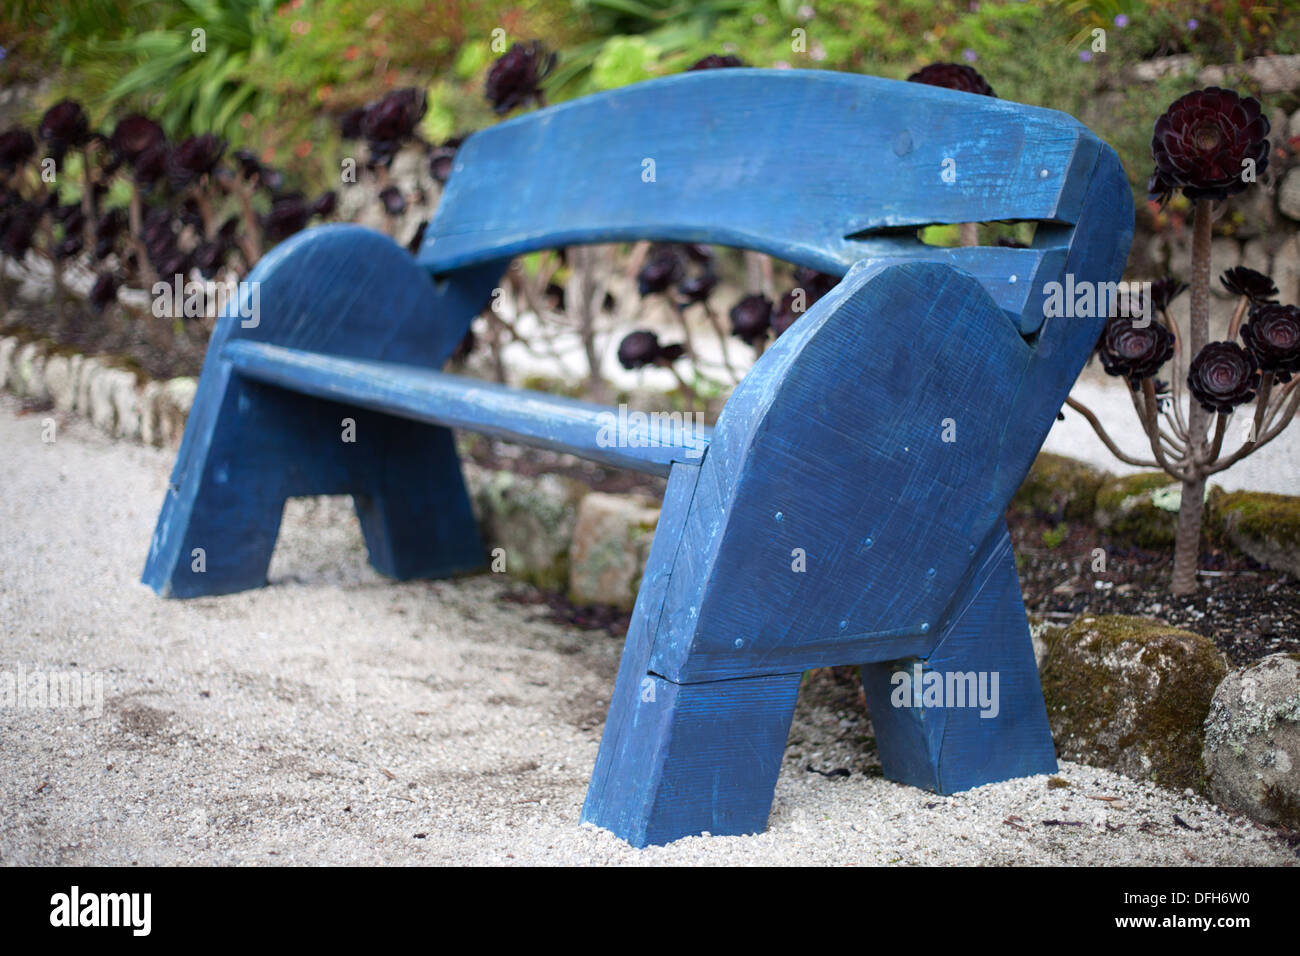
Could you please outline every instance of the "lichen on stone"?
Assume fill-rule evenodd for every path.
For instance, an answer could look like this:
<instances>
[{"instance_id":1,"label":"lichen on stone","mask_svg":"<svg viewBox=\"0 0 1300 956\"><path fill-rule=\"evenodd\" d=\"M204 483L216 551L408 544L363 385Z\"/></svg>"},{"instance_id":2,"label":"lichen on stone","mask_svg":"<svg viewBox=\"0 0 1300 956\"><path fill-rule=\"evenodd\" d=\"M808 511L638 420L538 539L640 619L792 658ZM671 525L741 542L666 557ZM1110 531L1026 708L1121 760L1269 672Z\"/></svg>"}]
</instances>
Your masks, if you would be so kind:
<instances>
[{"instance_id":1,"label":"lichen on stone","mask_svg":"<svg viewBox=\"0 0 1300 956\"><path fill-rule=\"evenodd\" d=\"M1064 632L1043 636L1048 649L1042 670L1043 694L1060 756L1112 769L1172 787L1204 791L1203 725L1216 687L1228 668L1210 640L1148 619L1125 616L1082 617Z\"/></svg>"}]
</instances>

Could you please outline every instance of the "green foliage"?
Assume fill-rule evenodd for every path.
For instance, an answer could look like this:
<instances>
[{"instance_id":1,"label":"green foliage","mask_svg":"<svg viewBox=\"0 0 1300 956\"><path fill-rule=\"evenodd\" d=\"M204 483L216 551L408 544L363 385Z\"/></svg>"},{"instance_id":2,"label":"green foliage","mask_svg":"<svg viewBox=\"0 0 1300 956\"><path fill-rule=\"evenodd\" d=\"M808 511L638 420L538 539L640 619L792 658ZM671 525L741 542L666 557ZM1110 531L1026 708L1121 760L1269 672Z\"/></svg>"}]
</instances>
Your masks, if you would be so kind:
<instances>
[{"instance_id":1,"label":"green foliage","mask_svg":"<svg viewBox=\"0 0 1300 956\"><path fill-rule=\"evenodd\" d=\"M275 16L277 0L189 0L169 5L137 0L115 20L95 27L68 13L59 22L68 39L64 62L87 65L91 74L120 76L114 83L91 98L94 107L120 114L126 108L148 108L173 138L206 131L232 138L238 133L235 123L242 112L271 116L277 108L265 80L286 39L283 22ZM135 30L142 12L152 13L153 29ZM113 8L119 5L99 0L99 5Z\"/></svg>"},{"instance_id":2,"label":"green foliage","mask_svg":"<svg viewBox=\"0 0 1300 956\"><path fill-rule=\"evenodd\" d=\"M1068 535L1069 531L1069 525L1063 522L1058 524L1053 528L1044 530L1041 535L1043 542L1049 549L1054 550L1060 547Z\"/></svg>"}]
</instances>

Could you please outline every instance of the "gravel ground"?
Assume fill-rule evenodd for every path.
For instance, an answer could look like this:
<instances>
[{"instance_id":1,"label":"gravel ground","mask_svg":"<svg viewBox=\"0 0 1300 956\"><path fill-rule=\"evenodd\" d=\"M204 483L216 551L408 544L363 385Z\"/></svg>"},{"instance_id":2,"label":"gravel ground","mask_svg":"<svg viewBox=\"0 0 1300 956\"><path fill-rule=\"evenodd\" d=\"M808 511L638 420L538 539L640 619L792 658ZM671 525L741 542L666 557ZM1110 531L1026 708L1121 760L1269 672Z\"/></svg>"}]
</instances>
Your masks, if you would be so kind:
<instances>
[{"instance_id":1,"label":"gravel ground","mask_svg":"<svg viewBox=\"0 0 1300 956\"><path fill-rule=\"evenodd\" d=\"M488 575L452 582L389 583L368 569L354 518L336 498L293 502L287 512L269 588L227 597L168 603L136 581L173 457L169 453L110 441L78 421L61 423L55 443L41 443L41 413L25 414L6 396L0 403L0 671L77 673L89 688L102 680L102 704L73 709L0 707L0 863L21 864L557 863L562 864L1295 864L1297 851L1269 832L1229 818L1205 802L1091 768L1063 763L1057 784L1040 775L944 798L883 780L874 762L869 727L837 702L833 681L815 677L802 694L767 833L753 837L688 839L640 852L577 820L617 663L618 641L550 623L544 606L504 599L519 587ZM848 777L808 772L809 763L819 770L850 769Z\"/></svg>"}]
</instances>

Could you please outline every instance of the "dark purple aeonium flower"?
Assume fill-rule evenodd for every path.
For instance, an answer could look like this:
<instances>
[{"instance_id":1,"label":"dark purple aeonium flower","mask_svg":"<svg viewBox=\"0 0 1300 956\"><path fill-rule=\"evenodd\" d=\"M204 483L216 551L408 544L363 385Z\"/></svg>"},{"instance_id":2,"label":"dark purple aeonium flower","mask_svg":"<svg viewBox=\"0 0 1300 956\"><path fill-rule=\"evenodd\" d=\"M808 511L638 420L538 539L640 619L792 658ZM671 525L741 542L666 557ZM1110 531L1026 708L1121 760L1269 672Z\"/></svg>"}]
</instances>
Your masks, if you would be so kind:
<instances>
[{"instance_id":1,"label":"dark purple aeonium flower","mask_svg":"<svg viewBox=\"0 0 1300 956\"><path fill-rule=\"evenodd\" d=\"M771 325L772 303L767 297L761 294L751 294L741 299L730 311L731 328L732 333L750 345L765 337Z\"/></svg>"},{"instance_id":2,"label":"dark purple aeonium flower","mask_svg":"<svg viewBox=\"0 0 1300 956\"><path fill-rule=\"evenodd\" d=\"M225 149L226 144L213 134L204 134L189 138L171 150L167 158L167 172L169 180L175 188L182 188L195 182L215 169Z\"/></svg>"},{"instance_id":3,"label":"dark purple aeonium flower","mask_svg":"<svg viewBox=\"0 0 1300 956\"><path fill-rule=\"evenodd\" d=\"M120 207L115 207L106 211L97 222L95 228L96 239L104 239L113 240L126 229L129 222L129 216L128 211Z\"/></svg>"},{"instance_id":4,"label":"dark purple aeonium flower","mask_svg":"<svg viewBox=\"0 0 1300 956\"><path fill-rule=\"evenodd\" d=\"M717 276L711 271L704 271L697 275L682 278L677 284L676 289L679 299L679 304L683 306L705 302L716 286L718 281Z\"/></svg>"},{"instance_id":5,"label":"dark purple aeonium flower","mask_svg":"<svg viewBox=\"0 0 1300 956\"><path fill-rule=\"evenodd\" d=\"M804 290L807 297L807 304L810 305L822 297L834 288L840 280L836 276L805 267L798 267L794 273L795 286Z\"/></svg>"},{"instance_id":6,"label":"dark purple aeonium flower","mask_svg":"<svg viewBox=\"0 0 1300 956\"><path fill-rule=\"evenodd\" d=\"M557 58L555 53L548 51L547 47L537 39L528 44L516 43L494 63L488 75L485 86L485 94L497 114L505 114L531 100L540 106L545 104L540 82L553 70Z\"/></svg>"},{"instance_id":7,"label":"dark purple aeonium flower","mask_svg":"<svg viewBox=\"0 0 1300 956\"><path fill-rule=\"evenodd\" d=\"M260 175L262 171L262 165L255 153L246 149L240 149L234 151L231 155L241 176L250 180Z\"/></svg>"},{"instance_id":8,"label":"dark purple aeonium flower","mask_svg":"<svg viewBox=\"0 0 1300 956\"><path fill-rule=\"evenodd\" d=\"M101 312L109 305L116 301L119 283L112 273L105 272L98 275L89 294L89 302L97 312Z\"/></svg>"},{"instance_id":9,"label":"dark purple aeonium flower","mask_svg":"<svg viewBox=\"0 0 1300 956\"><path fill-rule=\"evenodd\" d=\"M319 195L312 203L312 210L314 214L323 218L331 216L335 211L337 207L337 193L333 190L327 190Z\"/></svg>"},{"instance_id":10,"label":"dark purple aeonium flower","mask_svg":"<svg viewBox=\"0 0 1300 956\"><path fill-rule=\"evenodd\" d=\"M785 294L772 314L771 321L771 326L776 337L781 337L806 310L808 299L806 292L802 299L802 303L797 289L792 289ZM797 308L801 303L805 308Z\"/></svg>"},{"instance_id":11,"label":"dark purple aeonium flower","mask_svg":"<svg viewBox=\"0 0 1300 956\"><path fill-rule=\"evenodd\" d=\"M88 117L79 103L66 98L48 109L43 116L38 129L39 136L48 143L51 155L60 163L67 150L84 145L89 139L90 134Z\"/></svg>"},{"instance_id":12,"label":"dark purple aeonium flower","mask_svg":"<svg viewBox=\"0 0 1300 956\"><path fill-rule=\"evenodd\" d=\"M1187 289L1188 285L1171 276L1167 276L1153 282L1151 292L1152 306L1157 310L1166 310L1173 301Z\"/></svg>"},{"instance_id":13,"label":"dark purple aeonium flower","mask_svg":"<svg viewBox=\"0 0 1300 956\"><path fill-rule=\"evenodd\" d=\"M1220 277L1220 281L1227 290L1235 295L1247 297L1255 305L1277 301L1278 289L1271 277L1243 266L1239 266L1227 270Z\"/></svg>"},{"instance_id":14,"label":"dark purple aeonium flower","mask_svg":"<svg viewBox=\"0 0 1300 956\"><path fill-rule=\"evenodd\" d=\"M687 68L687 72L726 68L746 67L746 64L740 58L733 55L713 54L702 58Z\"/></svg>"},{"instance_id":15,"label":"dark purple aeonium flower","mask_svg":"<svg viewBox=\"0 0 1300 956\"><path fill-rule=\"evenodd\" d=\"M1134 317L1114 316L1108 320L1098 344L1098 352L1104 369L1109 375L1126 377L1135 391L1142 380L1154 376L1161 366L1172 357L1174 349L1173 335L1163 324L1147 320L1145 325L1138 326Z\"/></svg>"},{"instance_id":16,"label":"dark purple aeonium flower","mask_svg":"<svg viewBox=\"0 0 1300 956\"><path fill-rule=\"evenodd\" d=\"M363 137L363 121L367 107L363 105L348 110L341 116L339 121L340 137L345 140L356 140Z\"/></svg>"},{"instance_id":17,"label":"dark purple aeonium flower","mask_svg":"<svg viewBox=\"0 0 1300 956\"><path fill-rule=\"evenodd\" d=\"M0 251L17 261L21 261L33 244L38 226L44 211L39 204L28 201L19 201L9 205L0 219Z\"/></svg>"},{"instance_id":18,"label":"dark purple aeonium flower","mask_svg":"<svg viewBox=\"0 0 1300 956\"><path fill-rule=\"evenodd\" d=\"M926 66L910 75L908 81L941 87L981 95L996 96L993 89L981 74L968 65L953 63L934 63Z\"/></svg>"},{"instance_id":19,"label":"dark purple aeonium flower","mask_svg":"<svg viewBox=\"0 0 1300 956\"><path fill-rule=\"evenodd\" d=\"M656 334L650 331L639 330L629 333L620 343L617 354L618 360L623 367L630 370L653 364L658 365L667 365L684 355L684 346L677 344L664 346L660 343Z\"/></svg>"},{"instance_id":20,"label":"dark purple aeonium flower","mask_svg":"<svg viewBox=\"0 0 1300 956\"><path fill-rule=\"evenodd\" d=\"M1249 320L1241 328L1242 340L1255 359L1261 371L1273 373L1279 382L1288 382L1293 373L1300 372L1300 307L1266 302L1252 309Z\"/></svg>"},{"instance_id":21,"label":"dark purple aeonium flower","mask_svg":"<svg viewBox=\"0 0 1300 956\"><path fill-rule=\"evenodd\" d=\"M55 249L55 255L57 259L64 260L76 256L83 250L83 240L80 234L73 233L65 236L57 245Z\"/></svg>"},{"instance_id":22,"label":"dark purple aeonium flower","mask_svg":"<svg viewBox=\"0 0 1300 956\"><path fill-rule=\"evenodd\" d=\"M170 151L166 143L159 143L148 148L137 156L134 165L133 176L134 180L142 189L149 190L163 179L167 171Z\"/></svg>"},{"instance_id":23,"label":"dark purple aeonium flower","mask_svg":"<svg viewBox=\"0 0 1300 956\"><path fill-rule=\"evenodd\" d=\"M135 164L139 157L149 149L165 142L165 136L161 126L152 120L140 114L132 114L118 122L109 140L110 148L115 157L129 165Z\"/></svg>"},{"instance_id":24,"label":"dark purple aeonium flower","mask_svg":"<svg viewBox=\"0 0 1300 956\"><path fill-rule=\"evenodd\" d=\"M1192 395L1207 411L1225 413L1254 399L1259 382L1259 373L1257 363L1251 353L1234 342L1215 342L1206 345L1190 364L1187 381Z\"/></svg>"},{"instance_id":25,"label":"dark purple aeonium flower","mask_svg":"<svg viewBox=\"0 0 1300 956\"><path fill-rule=\"evenodd\" d=\"M431 177L440 184L445 185L451 174L454 164L455 156L460 146L464 142L464 137L453 137L433 148L430 153L429 169Z\"/></svg>"},{"instance_id":26,"label":"dark purple aeonium flower","mask_svg":"<svg viewBox=\"0 0 1300 956\"><path fill-rule=\"evenodd\" d=\"M390 185L381 191L378 197L388 215L399 216L405 212L407 205L406 199L402 193L396 186Z\"/></svg>"},{"instance_id":27,"label":"dark purple aeonium flower","mask_svg":"<svg viewBox=\"0 0 1300 956\"><path fill-rule=\"evenodd\" d=\"M204 242L195 249L193 255L193 264L205 278L211 279L219 272L232 249L231 245L219 235L213 239Z\"/></svg>"},{"instance_id":28,"label":"dark purple aeonium flower","mask_svg":"<svg viewBox=\"0 0 1300 956\"><path fill-rule=\"evenodd\" d=\"M263 221L263 227L267 238L273 242L279 242L300 231L307 225L313 210L301 193L290 193L275 199Z\"/></svg>"},{"instance_id":29,"label":"dark purple aeonium flower","mask_svg":"<svg viewBox=\"0 0 1300 956\"><path fill-rule=\"evenodd\" d=\"M1156 122L1152 142L1152 151L1160 186L1180 189L1193 201L1204 199L1220 200L1244 190L1250 183L1242 174L1252 165L1255 180L1263 175L1268 163L1270 125L1258 100L1251 97L1242 98L1234 91L1210 87L1180 96Z\"/></svg>"},{"instance_id":30,"label":"dark purple aeonium flower","mask_svg":"<svg viewBox=\"0 0 1300 956\"><path fill-rule=\"evenodd\" d=\"M1159 208L1163 210L1171 198L1176 187L1165 179L1158 169L1153 171L1148 180L1147 187L1148 199L1158 203Z\"/></svg>"},{"instance_id":31,"label":"dark purple aeonium flower","mask_svg":"<svg viewBox=\"0 0 1300 956\"><path fill-rule=\"evenodd\" d=\"M25 130L15 127L0 135L0 171L11 172L31 158L35 154L36 146L35 141L31 134Z\"/></svg>"},{"instance_id":32,"label":"dark purple aeonium flower","mask_svg":"<svg viewBox=\"0 0 1300 956\"><path fill-rule=\"evenodd\" d=\"M641 296L662 293L681 278L684 270L678 250L671 245L660 245L652 249L637 275L638 291Z\"/></svg>"},{"instance_id":33,"label":"dark purple aeonium flower","mask_svg":"<svg viewBox=\"0 0 1300 956\"><path fill-rule=\"evenodd\" d=\"M426 110L426 96L424 91L414 87L392 91L365 107L360 122L360 132L371 143L399 143L413 136Z\"/></svg>"}]
</instances>

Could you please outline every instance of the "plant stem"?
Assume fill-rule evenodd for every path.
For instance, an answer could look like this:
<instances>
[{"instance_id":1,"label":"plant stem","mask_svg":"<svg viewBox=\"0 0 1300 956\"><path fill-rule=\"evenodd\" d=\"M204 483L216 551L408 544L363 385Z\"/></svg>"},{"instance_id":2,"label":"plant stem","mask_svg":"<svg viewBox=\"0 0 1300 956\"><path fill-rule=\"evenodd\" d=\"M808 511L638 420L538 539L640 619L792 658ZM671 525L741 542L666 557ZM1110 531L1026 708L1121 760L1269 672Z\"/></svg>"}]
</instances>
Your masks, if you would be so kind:
<instances>
[{"instance_id":1,"label":"plant stem","mask_svg":"<svg viewBox=\"0 0 1300 956\"><path fill-rule=\"evenodd\" d=\"M1124 462L1137 467L1157 467L1157 462L1138 459L1121 451L1103 427L1097 417L1092 411L1072 397L1067 397L1066 404L1085 418L1098 436L1116 458Z\"/></svg>"},{"instance_id":2,"label":"plant stem","mask_svg":"<svg viewBox=\"0 0 1300 956\"><path fill-rule=\"evenodd\" d=\"M1207 412L1194 398L1190 403L1188 423L1188 442L1177 527L1171 593L1181 595L1193 594L1197 588L1196 575L1204 510ZM1195 203L1192 248L1192 272L1190 286L1190 324L1188 366L1207 344L1209 315L1212 202L1198 199Z\"/></svg>"},{"instance_id":3,"label":"plant stem","mask_svg":"<svg viewBox=\"0 0 1300 956\"><path fill-rule=\"evenodd\" d=\"M1239 300L1230 323L1226 340L1231 342L1236 340L1245 313L1250 300L1247 296L1242 296Z\"/></svg>"}]
</instances>

